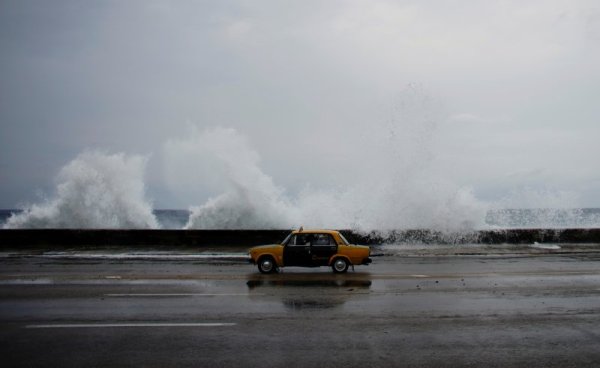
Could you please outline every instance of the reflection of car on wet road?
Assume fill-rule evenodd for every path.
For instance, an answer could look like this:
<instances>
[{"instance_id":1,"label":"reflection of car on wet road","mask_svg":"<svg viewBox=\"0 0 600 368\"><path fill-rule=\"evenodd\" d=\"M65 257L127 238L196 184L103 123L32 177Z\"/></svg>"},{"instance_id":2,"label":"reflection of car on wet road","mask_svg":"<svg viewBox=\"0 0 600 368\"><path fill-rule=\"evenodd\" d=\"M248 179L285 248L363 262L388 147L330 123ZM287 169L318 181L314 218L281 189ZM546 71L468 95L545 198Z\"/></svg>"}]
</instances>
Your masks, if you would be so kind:
<instances>
[{"instance_id":1,"label":"reflection of car on wet road","mask_svg":"<svg viewBox=\"0 0 600 368\"><path fill-rule=\"evenodd\" d=\"M318 310L332 309L342 306L349 300L358 301L369 297L369 291L372 283L369 273L363 273L359 272L348 275L313 273L295 273L290 272L276 275L264 275L258 274L250 275L247 284L249 291L248 295L250 299L263 303L268 302L280 302L285 308L297 311L310 309L313 313Z\"/></svg>"},{"instance_id":2,"label":"reflection of car on wet road","mask_svg":"<svg viewBox=\"0 0 600 368\"><path fill-rule=\"evenodd\" d=\"M257 264L260 273L269 273L276 272L279 267L295 266L308 267L331 266L335 273L345 273L350 265L366 265L371 263L369 247L349 244L340 232L331 230L300 230L293 231L279 244L267 245L254 247L249 250L251 264Z\"/></svg>"}]
</instances>

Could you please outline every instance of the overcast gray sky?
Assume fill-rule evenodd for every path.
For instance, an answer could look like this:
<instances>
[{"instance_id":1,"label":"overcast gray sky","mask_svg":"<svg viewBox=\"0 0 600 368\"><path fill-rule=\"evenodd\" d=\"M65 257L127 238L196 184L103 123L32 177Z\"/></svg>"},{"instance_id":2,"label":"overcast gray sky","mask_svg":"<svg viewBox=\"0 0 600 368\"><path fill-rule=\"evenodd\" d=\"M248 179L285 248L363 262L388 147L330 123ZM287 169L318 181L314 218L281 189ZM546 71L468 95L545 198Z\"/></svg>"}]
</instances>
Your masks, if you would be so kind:
<instances>
[{"instance_id":1,"label":"overcast gray sky","mask_svg":"<svg viewBox=\"0 0 600 368\"><path fill-rule=\"evenodd\" d=\"M512 195L510 206L527 205L528 198L543 193L565 193L573 205L600 208L600 6L597 1L572 0L508 1L238 1L1 1L0 6L0 208L10 208L36 200L38 193L52 194L58 170L86 149L147 155L146 188L156 208L170 208L201 204L202 198L191 198L165 175L177 175L165 167L165 145L185 138L193 131L219 127L236 129L258 155L261 170L292 196L307 186L336 188L365 175L376 175L368 168L396 166L408 169L425 165L436 180L453 182L458 187L470 187L477 198L488 202ZM212 196L210 185L199 195Z\"/></svg>"}]
</instances>

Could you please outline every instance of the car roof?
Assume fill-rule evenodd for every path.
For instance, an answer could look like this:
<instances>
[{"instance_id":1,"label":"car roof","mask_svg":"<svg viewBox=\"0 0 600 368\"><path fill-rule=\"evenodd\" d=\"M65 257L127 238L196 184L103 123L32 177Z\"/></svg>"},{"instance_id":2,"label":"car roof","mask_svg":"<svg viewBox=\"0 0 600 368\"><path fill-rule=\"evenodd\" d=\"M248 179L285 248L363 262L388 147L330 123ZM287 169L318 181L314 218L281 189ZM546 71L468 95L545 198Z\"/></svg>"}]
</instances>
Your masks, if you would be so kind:
<instances>
[{"instance_id":1,"label":"car roof","mask_svg":"<svg viewBox=\"0 0 600 368\"><path fill-rule=\"evenodd\" d=\"M338 234L339 232L335 230L315 229L305 229L301 230L296 230L292 231L293 234L306 233L324 233L333 235L334 234Z\"/></svg>"}]
</instances>

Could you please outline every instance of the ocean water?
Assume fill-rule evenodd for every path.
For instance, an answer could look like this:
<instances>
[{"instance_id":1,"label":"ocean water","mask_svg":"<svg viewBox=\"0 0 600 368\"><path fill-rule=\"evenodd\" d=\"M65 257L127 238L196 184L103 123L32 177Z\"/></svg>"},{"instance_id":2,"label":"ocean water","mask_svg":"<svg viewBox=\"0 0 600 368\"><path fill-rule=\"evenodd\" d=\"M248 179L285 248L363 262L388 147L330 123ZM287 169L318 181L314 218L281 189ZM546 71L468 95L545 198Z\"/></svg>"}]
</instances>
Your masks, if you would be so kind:
<instances>
[{"instance_id":1,"label":"ocean water","mask_svg":"<svg viewBox=\"0 0 600 368\"><path fill-rule=\"evenodd\" d=\"M496 229L509 228L513 229L524 228L596 228L600 227L600 208L579 208L577 209L513 209L491 210L488 211L485 218L485 225L480 228L484 229ZM185 228L189 221L192 214L191 210L177 209L156 209L152 211L158 222L158 228L165 229L181 229ZM0 228L4 226L9 218L13 215L23 214L23 210L19 209L0 209Z\"/></svg>"},{"instance_id":2,"label":"ocean water","mask_svg":"<svg viewBox=\"0 0 600 368\"><path fill-rule=\"evenodd\" d=\"M157 223L157 228L166 229L180 229L184 228L188 221L190 216L190 210L172 209L156 209L151 212L156 217ZM22 209L0 209L0 228L4 227L10 217L14 215L24 214Z\"/></svg>"}]
</instances>

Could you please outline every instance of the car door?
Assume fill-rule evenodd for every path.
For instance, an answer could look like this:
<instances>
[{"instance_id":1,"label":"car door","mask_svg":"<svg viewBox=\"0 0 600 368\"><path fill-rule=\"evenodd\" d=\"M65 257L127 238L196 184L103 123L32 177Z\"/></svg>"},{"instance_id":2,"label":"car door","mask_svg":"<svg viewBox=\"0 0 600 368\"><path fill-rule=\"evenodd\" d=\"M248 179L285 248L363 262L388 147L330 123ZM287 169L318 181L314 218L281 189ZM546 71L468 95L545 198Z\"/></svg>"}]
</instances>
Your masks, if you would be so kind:
<instances>
[{"instance_id":1,"label":"car door","mask_svg":"<svg viewBox=\"0 0 600 368\"><path fill-rule=\"evenodd\" d=\"M328 261L333 255L337 253L337 245L335 241L331 235L326 233L319 233L314 235L311 241L311 254L313 263L320 266L327 265Z\"/></svg>"},{"instance_id":2,"label":"car door","mask_svg":"<svg viewBox=\"0 0 600 368\"><path fill-rule=\"evenodd\" d=\"M312 234L294 234L284 246L283 261L285 266L312 266L311 249L311 238Z\"/></svg>"}]
</instances>

